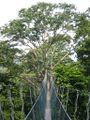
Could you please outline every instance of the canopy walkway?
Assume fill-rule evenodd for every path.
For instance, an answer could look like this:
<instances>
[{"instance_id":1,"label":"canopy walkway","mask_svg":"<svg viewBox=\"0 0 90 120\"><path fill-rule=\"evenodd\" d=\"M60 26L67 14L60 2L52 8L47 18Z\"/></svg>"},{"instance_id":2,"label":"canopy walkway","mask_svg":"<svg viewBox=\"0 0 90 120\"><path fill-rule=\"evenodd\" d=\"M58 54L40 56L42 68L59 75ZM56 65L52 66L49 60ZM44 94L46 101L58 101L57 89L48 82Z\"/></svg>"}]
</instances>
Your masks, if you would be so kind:
<instances>
[{"instance_id":1,"label":"canopy walkway","mask_svg":"<svg viewBox=\"0 0 90 120\"><path fill-rule=\"evenodd\" d=\"M57 96L56 90L54 84L53 79L52 81L52 76L49 81L47 78L47 76L45 76L45 78L42 84L43 84L41 90L40 94L37 99L35 103L30 111L24 120L71 120L71 119L65 110L62 104Z\"/></svg>"},{"instance_id":2,"label":"canopy walkway","mask_svg":"<svg viewBox=\"0 0 90 120\"><path fill-rule=\"evenodd\" d=\"M46 73L45 76L45 77L42 83L42 87L39 86L39 87L31 85L32 84L27 84L20 82L20 84L14 85L9 85L11 84L4 86L5 85L0 86L0 120L71 120L72 117L72 120L80 120L79 118L83 118L81 120L90 120L90 93L82 91L81 93L81 91L65 88L63 86L55 87L53 79L49 74L48 78ZM70 115L70 117L68 116ZM69 115L68 114L69 112Z\"/></svg>"}]
</instances>

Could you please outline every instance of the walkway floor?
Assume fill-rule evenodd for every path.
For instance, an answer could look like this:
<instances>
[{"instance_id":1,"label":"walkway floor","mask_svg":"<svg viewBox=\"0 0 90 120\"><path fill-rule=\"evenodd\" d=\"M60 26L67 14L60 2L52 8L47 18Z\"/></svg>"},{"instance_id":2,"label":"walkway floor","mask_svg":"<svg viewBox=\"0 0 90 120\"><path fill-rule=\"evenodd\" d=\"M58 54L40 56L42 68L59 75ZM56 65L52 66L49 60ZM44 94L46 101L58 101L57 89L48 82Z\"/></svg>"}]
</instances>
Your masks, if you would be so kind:
<instances>
[{"instance_id":1,"label":"walkway floor","mask_svg":"<svg viewBox=\"0 0 90 120\"><path fill-rule=\"evenodd\" d=\"M51 97L50 90L50 83L48 81L47 86L47 91L46 98L46 102L45 115L45 120L51 120L51 114L50 101Z\"/></svg>"}]
</instances>

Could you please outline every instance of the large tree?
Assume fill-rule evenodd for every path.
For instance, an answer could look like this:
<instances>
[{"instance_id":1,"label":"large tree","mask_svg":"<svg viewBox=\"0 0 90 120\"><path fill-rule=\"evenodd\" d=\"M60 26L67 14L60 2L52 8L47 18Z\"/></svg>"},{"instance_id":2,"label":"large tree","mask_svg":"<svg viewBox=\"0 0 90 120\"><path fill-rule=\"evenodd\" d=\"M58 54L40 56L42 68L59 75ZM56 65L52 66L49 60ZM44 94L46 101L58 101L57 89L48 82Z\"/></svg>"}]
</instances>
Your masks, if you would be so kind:
<instances>
[{"instance_id":1,"label":"large tree","mask_svg":"<svg viewBox=\"0 0 90 120\"><path fill-rule=\"evenodd\" d=\"M76 31L76 36L75 38L77 41L84 40L84 38L87 38L87 32L85 32L85 31L88 26L87 21L89 21L90 20L86 19L84 15L79 15L79 18L74 6L73 5L63 4L57 4L41 3L36 4L38 5L33 5L33 6L27 9L21 9L19 12L18 18L11 21L0 29L2 35L8 39L9 40L2 43L0 43L0 55L2 56L0 59L0 65L3 66L5 72L4 73L8 76L14 77L17 75L21 76L21 79L29 81L32 85L35 84L36 86L36 81L35 81L31 83L30 79L42 77L43 73L45 73L45 69L52 70L56 70L57 83L60 87L61 84L67 86L65 87L70 87L76 89L85 90L87 87L87 80L84 81L85 77L83 74L83 68L79 66L75 63L72 63L71 59L69 58L69 54L72 52L71 43L74 37ZM23 68L22 74L19 74L21 70L17 69L18 67L16 56L17 50L15 47L19 45L23 49L23 45L27 47L29 47L29 52L25 51L24 52L25 55L22 56L22 61L24 69ZM13 47L11 45L15 44ZM85 24L83 27L83 23ZM72 108L71 111L69 112L72 112ZM82 118L84 119L82 115ZM77 22L78 24L75 23ZM12 81L7 81L10 82Z\"/></svg>"},{"instance_id":2,"label":"large tree","mask_svg":"<svg viewBox=\"0 0 90 120\"><path fill-rule=\"evenodd\" d=\"M82 14L80 17L79 23L78 24L78 28L76 32L76 37L75 38L79 41L77 45L77 52L78 58L81 62L81 64L83 64L86 70L86 74L89 75L90 75L90 70L89 72L90 66L90 19L88 15L89 14Z\"/></svg>"},{"instance_id":3,"label":"large tree","mask_svg":"<svg viewBox=\"0 0 90 120\"><path fill-rule=\"evenodd\" d=\"M42 62L44 69L47 65L49 59L49 62L51 58L48 59L48 57L52 55L52 61L54 56L55 59L55 52L58 60L55 62L58 64L61 58L57 56L60 56L60 50L61 52L63 48L63 55L61 55L63 58L67 53L66 57L69 53L65 52L68 50L70 42L71 42L72 38L72 34L69 33L74 33L75 27L75 23L76 11L75 6L66 4L58 4L40 3L36 4L38 5L34 5L30 8L26 9L21 9L19 12L19 14L18 19L16 19L12 21L7 25L1 28L1 31L2 35L9 38L10 42L14 42L14 41L19 44L21 43L22 44L30 47L30 51L32 51L34 55L34 57L41 58L43 62ZM57 55L56 51L58 51L58 53ZM38 56L42 56L43 57L38 57Z\"/></svg>"}]
</instances>

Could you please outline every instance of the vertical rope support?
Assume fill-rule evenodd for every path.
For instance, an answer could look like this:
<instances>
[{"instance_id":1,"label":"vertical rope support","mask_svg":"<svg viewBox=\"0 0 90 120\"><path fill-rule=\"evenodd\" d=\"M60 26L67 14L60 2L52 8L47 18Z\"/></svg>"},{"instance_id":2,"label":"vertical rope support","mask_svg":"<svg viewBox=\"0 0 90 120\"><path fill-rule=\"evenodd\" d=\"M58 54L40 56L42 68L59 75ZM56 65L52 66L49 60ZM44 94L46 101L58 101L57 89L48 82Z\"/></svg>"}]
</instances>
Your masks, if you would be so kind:
<instances>
[{"instance_id":1,"label":"vertical rope support","mask_svg":"<svg viewBox=\"0 0 90 120\"><path fill-rule=\"evenodd\" d=\"M36 90L35 86L33 86L34 98L34 103L36 100Z\"/></svg>"},{"instance_id":2,"label":"vertical rope support","mask_svg":"<svg viewBox=\"0 0 90 120\"><path fill-rule=\"evenodd\" d=\"M31 84L30 86L30 98L31 106L33 106L32 94L31 88L32 90ZM34 109L33 110L33 120L35 120L35 116Z\"/></svg>"},{"instance_id":3,"label":"vertical rope support","mask_svg":"<svg viewBox=\"0 0 90 120\"><path fill-rule=\"evenodd\" d=\"M87 116L86 120L90 120L90 91L89 93L88 97L89 95L87 106Z\"/></svg>"},{"instance_id":4,"label":"vertical rope support","mask_svg":"<svg viewBox=\"0 0 90 120\"><path fill-rule=\"evenodd\" d=\"M65 107L64 95L64 88L65 87L61 86L61 101Z\"/></svg>"},{"instance_id":5,"label":"vertical rope support","mask_svg":"<svg viewBox=\"0 0 90 120\"><path fill-rule=\"evenodd\" d=\"M78 105L79 92L77 89L76 101L75 102L75 107L74 116L74 120L76 120L76 116Z\"/></svg>"},{"instance_id":6,"label":"vertical rope support","mask_svg":"<svg viewBox=\"0 0 90 120\"><path fill-rule=\"evenodd\" d=\"M32 89L31 85L29 91L30 89L30 99L31 105L33 105L32 96L32 94L31 87Z\"/></svg>"},{"instance_id":7,"label":"vertical rope support","mask_svg":"<svg viewBox=\"0 0 90 120\"><path fill-rule=\"evenodd\" d=\"M11 90L11 85L8 86L8 90L7 93L8 91L8 96L10 107L11 114L10 115L10 120L14 120L14 105L12 101Z\"/></svg>"},{"instance_id":8,"label":"vertical rope support","mask_svg":"<svg viewBox=\"0 0 90 120\"><path fill-rule=\"evenodd\" d=\"M56 91L57 96L59 92L59 88L57 86Z\"/></svg>"},{"instance_id":9,"label":"vertical rope support","mask_svg":"<svg viewBox=\"0 0 90 120\"><path fill-rule=\"evenodd\" d=\"M24 118L24 104L23 91L23 83L20 83L20 94L21 106L21 114L22 112L21 116L21 120L25 119Z\"/></svg>"},{"instance_id":10,"label":"vertical rope support","mask_svg":"<svg viewBox=\"0 0 90 120\"><path fill-rule=\"evenodd\" d=\"M58 88L58 96L60 92L60 85Z\"/></svg>"},{"instance_id":11,"label":"vertical rope support","mask_svg":"<svg viewBox=\"0 0 90 120\"><path fill-rule=\"evenodd\" d=\"M69 98L69 89L67 89L66 101L66 111L67 111Z\"/></svg>"}]
</instances>

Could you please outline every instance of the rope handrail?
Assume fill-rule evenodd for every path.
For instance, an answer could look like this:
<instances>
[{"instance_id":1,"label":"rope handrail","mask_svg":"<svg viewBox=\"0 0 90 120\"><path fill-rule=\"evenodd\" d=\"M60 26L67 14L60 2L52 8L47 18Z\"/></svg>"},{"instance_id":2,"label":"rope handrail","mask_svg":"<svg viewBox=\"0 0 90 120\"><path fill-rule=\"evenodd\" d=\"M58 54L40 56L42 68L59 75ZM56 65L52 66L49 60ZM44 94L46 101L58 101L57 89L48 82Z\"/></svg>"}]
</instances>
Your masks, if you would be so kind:
<instances>
[{"instance_id":1,"label":"rope handrail","mask_svg":"<svg viewBox=\"0 0 90 120\"><path fill-rule=\"evenodd\" d=\"M48 83L47 85L42 87L41 90L40 94L37 99L35 103L28 114L27 115L24 120L30 120L28 119L35 120L39 120L43 119L47 120L51 119L49 120L53 119L51 120L60 120L58 119L65 120L71 120L71 119L66 111L63 106L57 95L56 90L54 84L50 87L51 91L50 95L53 97L54 94L55 103L53 103L52 99L49 100L51 100L50 103L51 103L50 106L51 104L50 108L51 110L50 109L51 113L51 118L47 119L46 119L45 115L46 107L46 102L48 101L45 101L46 99L48 88L47 89ZM58 111L60 108L61 106L61 111L59 112L63 113L63 117L61 114L61 118L59 114L60 114ZM41 104L44 104L43 107L40 107ZM53 107L53 106L57 108L55 110ZM57 105L58 103L58 106L55 106L54 104L56 104ZM55 112L53 115L52 112ZM56 119L54 118L57 117ZM40 115L39 113L40 111ZM55 114L56 112L56 116ZM52 103L53 105L52 104L51 106Z\"/></svg>"},{"instance_id":2,"label":"rope handrail","mask_svg":"<svg viewBox=\"0 0 90 120\"><path fill-rule=\"evenodd\" d=\"M71 120L70 116L69 116L64 107L57 94L56 90L55 90L55 94L57 99L61 105L66 115L69 119L70 120ZM55 85L54 84L54 89L55 89Z\"/></svg>"},{"instance_id":3,"label":"rope handrail","mask_svg":"<svg viewBox=\"0 0 90 120\"><path fill-rule=\"evenodd\" d=\"M36 101L27 115L24 120L28 120L27 119L33 110L39 99L42 93L43 89L43 86L40 91L41 91L37 99L36 100Z\"/></svg>"}]
</instances>

